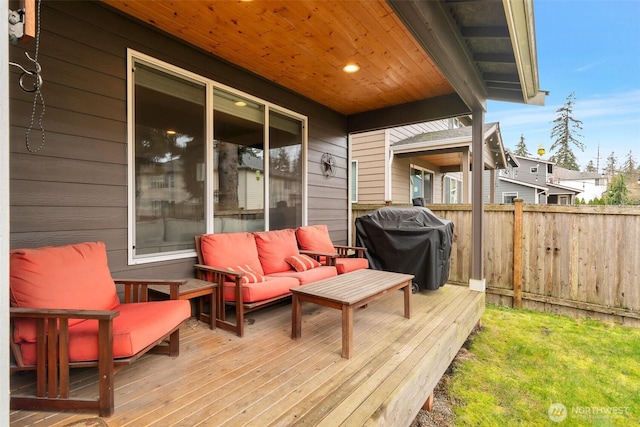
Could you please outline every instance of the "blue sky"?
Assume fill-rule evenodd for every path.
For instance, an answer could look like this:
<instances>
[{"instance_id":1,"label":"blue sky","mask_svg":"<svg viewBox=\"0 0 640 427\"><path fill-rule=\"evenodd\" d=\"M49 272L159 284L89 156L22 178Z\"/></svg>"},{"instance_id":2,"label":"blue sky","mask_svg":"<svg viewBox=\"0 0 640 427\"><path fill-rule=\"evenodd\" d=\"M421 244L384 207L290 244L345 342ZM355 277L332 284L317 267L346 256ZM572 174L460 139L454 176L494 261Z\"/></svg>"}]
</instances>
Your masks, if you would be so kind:
<instances>
[{"instance_id":1,"label":"blue sky","mask_svg":"<svg viewBox=\"0 0 640 427\"><path fill-rule=\"evenodd\" d=\"M600 148L600 170L606 165L606 159L613 150L620 167L631 149L636 162L640 162L640 0L534 0L534 9L540 88L549 92L544 107L491 101L487 105L486 122L499 122L505 147L513 149L523 134L528 149L533 155L541 143L547 151L546 158L550 155L552 121L557 117L556 110L562 106L571 92L575 92L574 118L583 121L580 141L586 145L584 152L572 147L582 170L591 159L596 166L599 144Z\"/></svg>"}]
</instances>

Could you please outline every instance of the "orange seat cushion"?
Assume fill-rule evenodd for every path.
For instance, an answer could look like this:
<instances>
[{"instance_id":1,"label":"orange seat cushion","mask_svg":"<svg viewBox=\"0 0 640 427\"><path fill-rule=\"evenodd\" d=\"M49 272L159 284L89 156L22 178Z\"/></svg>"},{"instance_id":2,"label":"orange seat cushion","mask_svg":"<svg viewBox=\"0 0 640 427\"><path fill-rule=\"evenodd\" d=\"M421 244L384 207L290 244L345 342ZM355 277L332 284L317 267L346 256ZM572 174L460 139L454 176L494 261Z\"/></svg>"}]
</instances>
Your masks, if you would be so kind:
<instances>
[{"instance_id":1,"label":"orange seat cushion","mask_svg":"<svg viewBox=\"0 0 640 427\"><path fill-rule=\"evenodd\" d=\"M295 231L298 244L302 250L307 250L311 251L333 253L335 249L330 237L327 226L323 224L319 225L307 226L300 227Z\"/></svg>"},{"instance_id":2,"label":"orange seat cushion","mask_svg":"<svg viewBox=\"0 0 640 427\"><path fill-rule=\"evenodd\" d=\"M365 258L336 258L336 267L339 274L343 274L361 269L369 269L369 261Z\"/></svg>"},{"instance_id":3,"label":"orange seat cushion","mask_svg":"<svg viewBox=\"0 0 640 427\"><path fill-rule=\"evenodd\" d=\"M191 315L191 308L188 300L169 300L141 303L123 304L115 307L121 314L113 320L113 346L114 358L124 358L132 356L149 346L155 343L161 338L167 335ZM98 359L98 320L84 320L69 328L69 357L71 362L93 361ZM28 365L36 364L36 343L21 343L23 362Z\"/></svg>"},{"instance_id":4,"label":"orange seat cushion","mask_svg":"<svg viewBox=\"0 0 640 427\"><path fill-rule=\"evenodd\" d=\"M242 293L243 303L249 303L263 301L272 298L278 297L289 294L291 289L300 285L299 280L293 277L273 277L267 276L265 282L259 283L249 283L241 285ZM235 301L235 282L228 281L224 283L224 299L227 301Z\"/></svg>"},{"instance_id":5,"label":"orange seat cushion","mask_svg":"<svg viewBox=\"0 0 640 427\"><path fill-rule=\"evenodd\" d=\"M201 247L204 263L209 266L224 269L235 266L248 264L251 269L259 275L265 275L259 259L256 245L256 241L252 233L239 232L235 233L205 234L201 236Z\"/></svg>"},{"instance_id":6,"label":"orange seat cushion","mask_svg":"<svg viewBox=\"0 0 640 427\"><path fill-rule=\"evenodd\" d=\"M53 246L31 249L18 249L10 251L10 303L12 307L31 308L106 310L111 310L120 305L114 282L109 271L105 245L101 242L88 242L78 244L53 247ZM14 323L14 339L18 342L22 341L35 342L35 320L16 319ZM71 326L83 320L70 319L69 324Z\"/></svg>"},{"instance_id":7,"label":"orange seat cushion","mask_svg":"<svg viewBox=\"0 0 640 427\"><path fill-rule=\"evenodd\" d=\"M300 285L303 285L336 276L338 274L335 266L321 266L310 270L297 272L293 270L285 272L273 273L266 277L270 278L291 277L297 279Z\"/></svg>"},{"instance_id":8,"label":"orange seat cushion","mask_svg":"<svg viewBox=\"0 0 640 427\"><path fill-rule=\"evenodd\" d=\"M265 275L292 270L291 266L285 261L288 256L299 255L298 244L296 240L294 229L284 229L271 231L254 233L259 259Z\"/></svg>"}]
</instances>

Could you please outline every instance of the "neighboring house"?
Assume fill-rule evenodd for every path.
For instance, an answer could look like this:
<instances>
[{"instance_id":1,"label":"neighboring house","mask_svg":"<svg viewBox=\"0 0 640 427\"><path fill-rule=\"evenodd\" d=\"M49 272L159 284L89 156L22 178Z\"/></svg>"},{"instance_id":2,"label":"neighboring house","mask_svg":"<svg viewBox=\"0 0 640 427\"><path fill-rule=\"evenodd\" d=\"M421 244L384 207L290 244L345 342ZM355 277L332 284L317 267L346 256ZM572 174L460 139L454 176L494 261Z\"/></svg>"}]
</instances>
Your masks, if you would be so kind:
<instances>
[{"instance_id":1,"label":"neighboring house","mask_svg":"<svg viewBox=\"0 0 640 427\"><path fill-rule=\"evenodd\" d=\"M492 182L490 178L485 173L484 190L486 201L496 203L513 203L513 199L523 199L525 203L542 204L574 204L577 191L573 188L558 184L553 181L554 177L555 163L543 159L518 156L508 151L508 167L500 172L496 180ZM493 197L489 194L493 190Z\"/></svg>"},{"instance_id":2,"label":"neighboring house","mask_svg":"<svg viewBox=\"0 0 640 427\"><path fill-rule=\"evenodd\" d=\"M351 200L360 204L381 204L390 201L395 204L410 204L414 198L424 198L426 203L471 203L471 164L473 155L470 126L463 126L470 121L465 117L430 122L422 124L356 134L351 135L351 155L353 166L352 185L357 188L357 198ZM484 124L483 135L484 140L482 156L484 167L492 176L495 171L506 167L506 158L498 122Z\"/></svg>"},{"instance_id":3,"label":"neighboring house","mask_svg":"<svg viewBox=\"0 0 640 427\"><path fill-rule=\"evenodd\" d=\"M596 172L589 172L575 171L556 166L554 169L554 175L551 182L579 191L576 197L588 202L596 198L600 199L607 190L609 177Z\"/></svg>"}]
</instances>

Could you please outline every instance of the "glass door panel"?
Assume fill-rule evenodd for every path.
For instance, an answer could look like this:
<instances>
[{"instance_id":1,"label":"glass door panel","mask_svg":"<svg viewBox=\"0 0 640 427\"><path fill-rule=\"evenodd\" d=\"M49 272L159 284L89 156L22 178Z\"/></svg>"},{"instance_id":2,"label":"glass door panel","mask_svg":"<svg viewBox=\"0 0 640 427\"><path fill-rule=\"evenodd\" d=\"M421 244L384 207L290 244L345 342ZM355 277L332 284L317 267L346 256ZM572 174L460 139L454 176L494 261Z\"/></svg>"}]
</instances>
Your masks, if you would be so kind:
<instances>
[{"instance_id":1,"label":"glass door panel","mask_svg":"<svg viewBox=\"0 0 640 427\"><path fill-rule=\"evenodd\" d=\"M303 174L302 159L303 125L301 120L271 110L269 114L269 198L270 202L269 221L269 229L295 228L302 225L303 203Z\"/></svg>"},{"instance_id":2,"label":"glass door panel","mask_svg":"<svg viewBox=\"0 0 640 427\"><path fill-rule=\"evenodd\" d=\"M213 194L214 200L214 233L264 230L264 192L264 116L264 106L248 99L219 89L214 89L214 157L213 162L214 184Z\"/></svg>"}]
</instances>

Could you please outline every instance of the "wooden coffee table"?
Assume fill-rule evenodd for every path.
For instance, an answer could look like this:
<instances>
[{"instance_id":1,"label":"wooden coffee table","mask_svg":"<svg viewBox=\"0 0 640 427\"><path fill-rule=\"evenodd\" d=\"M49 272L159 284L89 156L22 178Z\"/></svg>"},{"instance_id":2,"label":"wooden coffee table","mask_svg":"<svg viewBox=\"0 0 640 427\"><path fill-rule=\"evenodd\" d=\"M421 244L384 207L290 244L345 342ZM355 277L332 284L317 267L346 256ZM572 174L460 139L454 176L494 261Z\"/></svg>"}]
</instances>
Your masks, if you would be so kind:
<instances>
[{"instance_id":1,"label":"wooden coffee table","mask_svg":"<svg viewBox=\"0 0 640 427\"><path fill-rule=\"evenodd\" d=\"M353 317L354 309L362 306L395 290L404 289L404 316L409 319L411 315L411 286L414 275L366 269L352 272L291 289L292 295L292 339L297 339L301 337L302 312L301 307L302 300L324 306L342 310L342 357L349 359L353 351Z\"/></svg>"}]
</instances>

